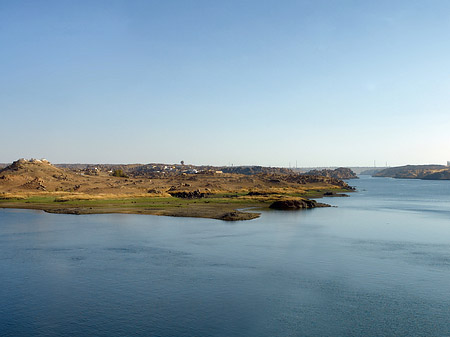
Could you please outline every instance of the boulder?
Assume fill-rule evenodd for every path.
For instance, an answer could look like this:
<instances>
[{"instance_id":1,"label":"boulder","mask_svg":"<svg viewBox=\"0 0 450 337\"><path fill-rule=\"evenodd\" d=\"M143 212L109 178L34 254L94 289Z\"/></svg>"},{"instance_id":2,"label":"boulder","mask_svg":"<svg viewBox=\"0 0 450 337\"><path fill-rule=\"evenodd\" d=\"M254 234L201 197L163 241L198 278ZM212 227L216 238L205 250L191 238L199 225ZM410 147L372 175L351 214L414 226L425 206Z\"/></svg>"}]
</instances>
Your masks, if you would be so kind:
<instances>
[{"instance_id":1,"label":"boulder","mask_svg":"<svg viewBox=\"0 0 450 337\"><path fill-rule=\"evenodd\" d=\"M317 202L313 200L310 200L306 199L298 200L292 199L294 200L282 200L273 202L269 207L272 209L281 210L290 210L307 209L314 208L319 206Z\"/></svg>"},{"instance_id":2,"label":"boulder","mask_svg":"<svg viewBox=\"0 0 450 337\"><path fill-rule=\"evenodd\" d=\"M196 191L192 191L186 192L188 191L176 192L169 192L169 194L173 197L188 199L204 198L206 195L206 194L199 191L200 190L194 190Z\"/></svg>"}]
</instances>

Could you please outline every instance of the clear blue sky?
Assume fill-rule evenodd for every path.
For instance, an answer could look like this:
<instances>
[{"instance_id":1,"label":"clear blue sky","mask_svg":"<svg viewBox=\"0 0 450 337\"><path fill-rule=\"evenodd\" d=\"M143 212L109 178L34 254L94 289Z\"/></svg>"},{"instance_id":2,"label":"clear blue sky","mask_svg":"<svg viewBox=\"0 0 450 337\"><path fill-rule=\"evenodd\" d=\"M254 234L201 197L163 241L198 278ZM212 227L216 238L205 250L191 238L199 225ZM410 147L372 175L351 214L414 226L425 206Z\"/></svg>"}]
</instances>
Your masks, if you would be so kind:
<instances>
[{"instance_id":1,"label":"clear blue sky","mask_svg":"<svg viewBox=\"0 0 450 337\"><path fill-rule=\"evenodd\" d=\"M400 165L410 163L444 163L450 159L450 1L415 0L395 1L319 1L230 1L193 0L167 1L80 1L30 1L0 0L0 162L10 162L20 157L44 157L53 162L112 163L142 163L155 162L229 165L252 164L278 166L298 165L307 166L360 165Z\"/></svg>"}]
</instances>

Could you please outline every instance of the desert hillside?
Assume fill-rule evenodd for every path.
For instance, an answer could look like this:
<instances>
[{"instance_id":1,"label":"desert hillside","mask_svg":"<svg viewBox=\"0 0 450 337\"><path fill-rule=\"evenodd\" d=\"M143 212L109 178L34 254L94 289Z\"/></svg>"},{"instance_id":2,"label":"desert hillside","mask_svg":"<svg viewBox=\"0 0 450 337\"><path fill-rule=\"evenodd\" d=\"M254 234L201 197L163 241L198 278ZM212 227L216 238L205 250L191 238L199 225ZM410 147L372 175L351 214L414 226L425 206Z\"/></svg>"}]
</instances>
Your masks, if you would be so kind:
<instances>
[{"instance_id":1,"label":"desert hillside","mask_svg":"<svg viewBox=\"0 0 450 337\"><path fill-rule=\"evenodd\" d=\"M287 193L285 192L300 193L315 188L327 187L336 188L348 188L347 184L339 179L324 176L291 174L257 174L253 175L226 173L219 171L206 171L189 174L181 173L175 175L159 176L152 178L147 178L139 176L114 176L114 172L108 171L102 171L97 168L88 170L71 170L67 168L58 168L44 160L27 160L21 159L0 170L0 192L37 192L41 191L52 192L74 192L90 194L108 193L129 194L140 194L144 193L157 194L172 194L178 192L189 192L198 191L205 193L250 192Z\"/></svg>"}]
</instances>

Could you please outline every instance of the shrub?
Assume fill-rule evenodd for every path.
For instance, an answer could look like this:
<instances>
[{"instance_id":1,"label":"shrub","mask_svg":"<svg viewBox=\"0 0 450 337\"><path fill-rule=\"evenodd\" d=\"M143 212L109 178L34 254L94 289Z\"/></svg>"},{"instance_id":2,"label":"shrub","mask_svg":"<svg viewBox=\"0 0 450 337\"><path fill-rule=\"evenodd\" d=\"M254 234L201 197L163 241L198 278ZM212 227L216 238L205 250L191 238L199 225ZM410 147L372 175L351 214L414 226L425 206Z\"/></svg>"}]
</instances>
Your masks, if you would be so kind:
<instances>
[{"instance_id":1,"label":"shrub","mask_svg":"<svg viewBox=\"0 0 450 337\"><path fill-rule=\"evenodd\" d=\"M129 177L124 173L122 169L117 169L113 171L112 176L118 177L122 177L127 178Z\"/></svg>"}]
</instances>

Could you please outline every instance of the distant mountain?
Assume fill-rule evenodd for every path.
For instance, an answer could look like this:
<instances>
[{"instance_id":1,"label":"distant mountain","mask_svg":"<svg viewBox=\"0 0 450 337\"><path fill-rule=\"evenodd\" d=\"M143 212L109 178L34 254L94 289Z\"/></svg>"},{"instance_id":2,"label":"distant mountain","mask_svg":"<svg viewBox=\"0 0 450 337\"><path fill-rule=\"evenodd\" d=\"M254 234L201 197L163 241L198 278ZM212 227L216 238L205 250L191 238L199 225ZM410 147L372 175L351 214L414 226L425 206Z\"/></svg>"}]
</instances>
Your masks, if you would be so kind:
<instances>
[{"instance_id":1,"label":"distant mountain","mask_svg":"<svg viewBox=\"0 0 450 337\"><path fill-rule=\"evenodd\" d=\"M438 180L450 180L450 167L442 165L405 165L407 166L394 167L385 169L373 175L375 177L389 177L403 179L415 179Z\"/></svg>"}]
</instances>

